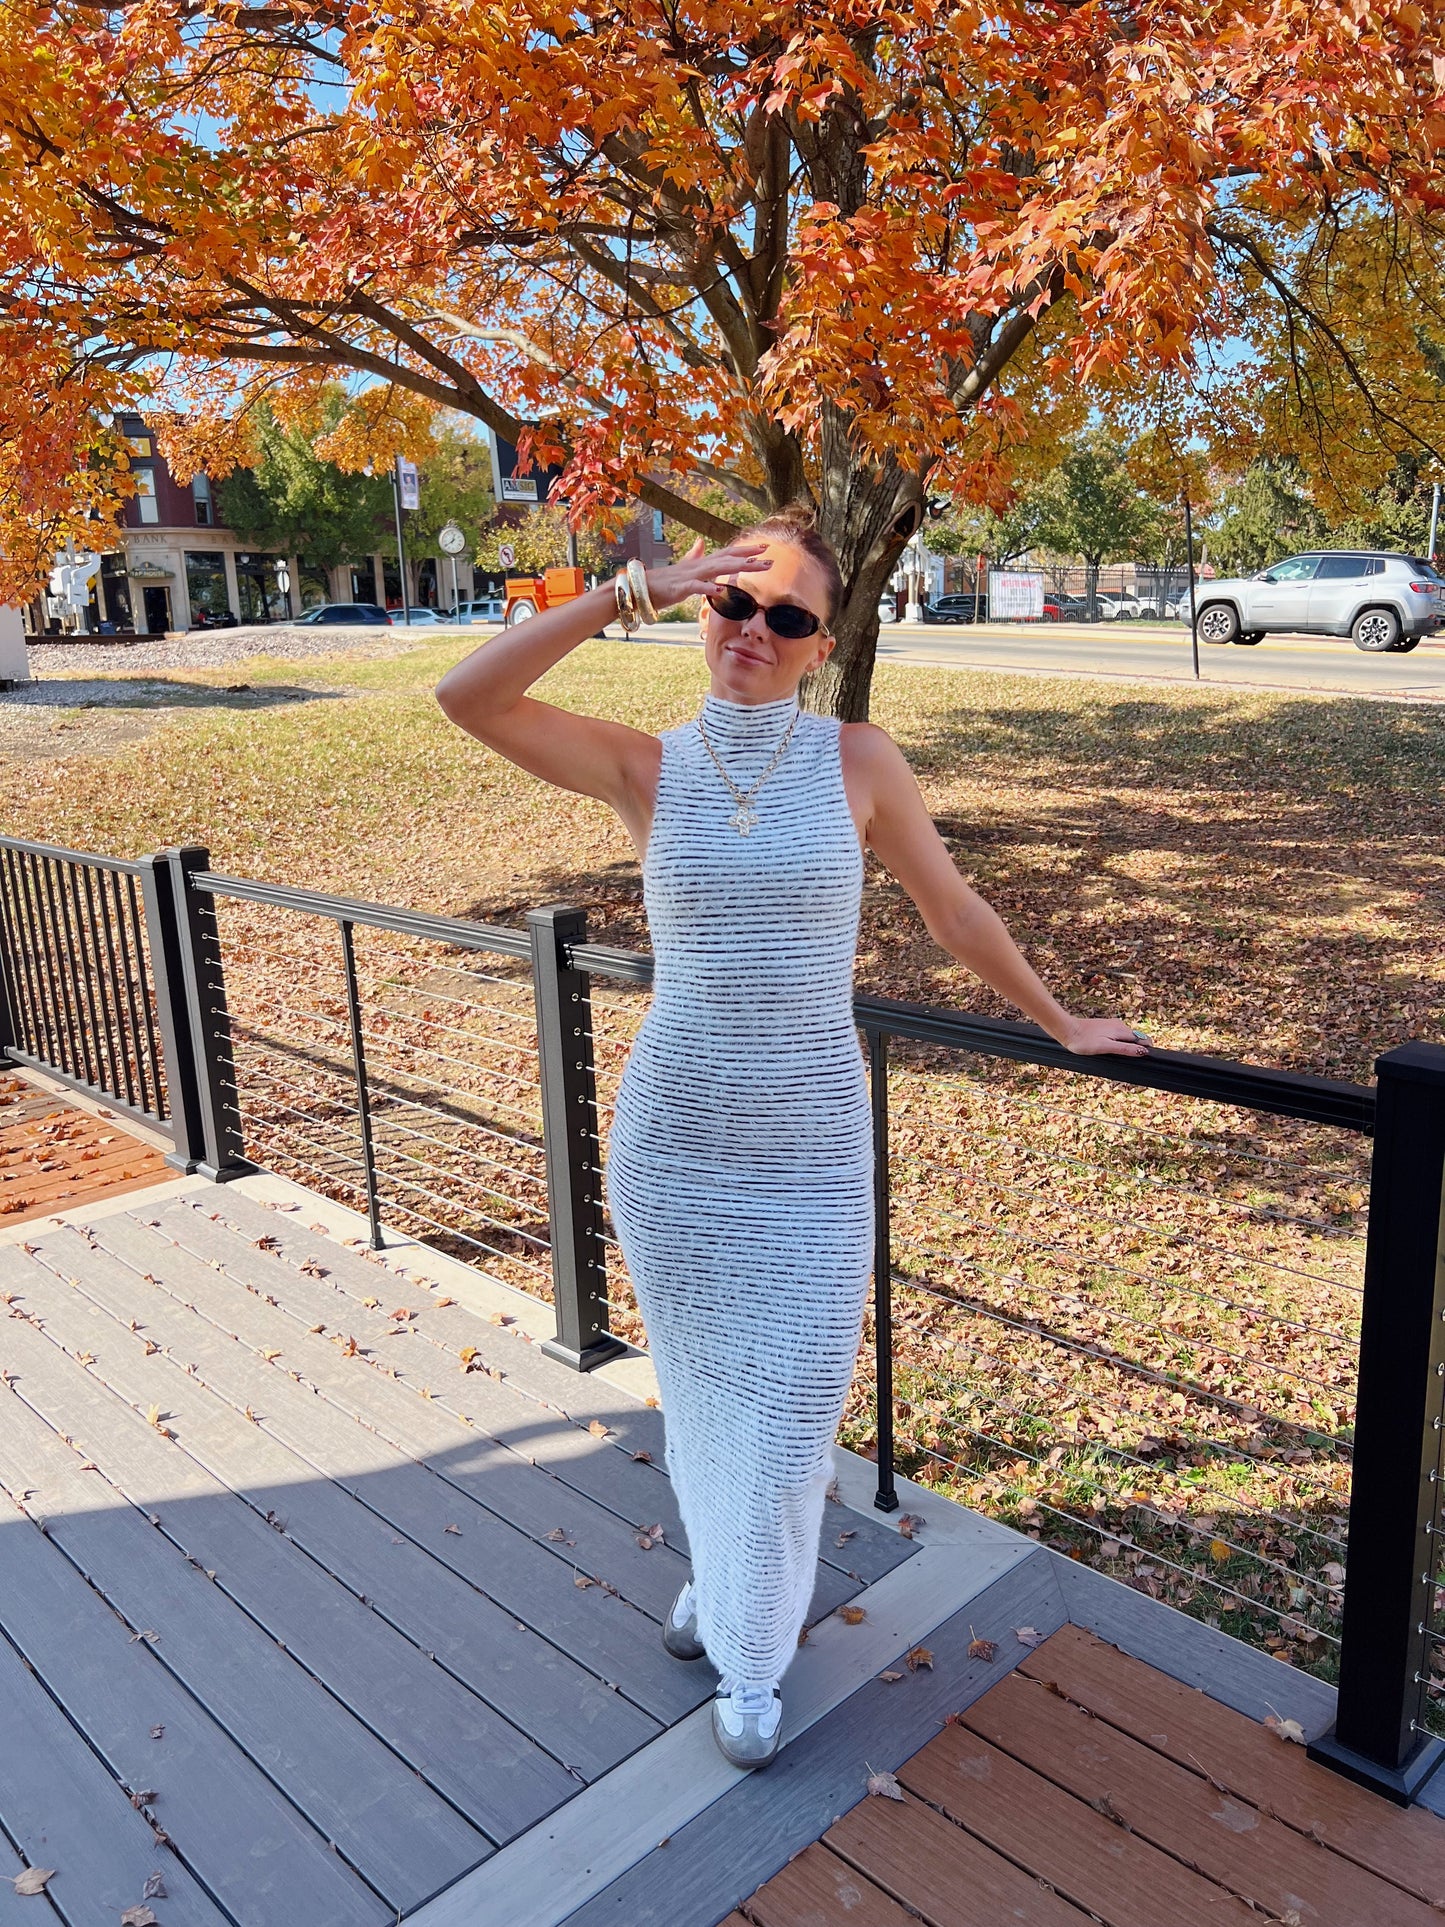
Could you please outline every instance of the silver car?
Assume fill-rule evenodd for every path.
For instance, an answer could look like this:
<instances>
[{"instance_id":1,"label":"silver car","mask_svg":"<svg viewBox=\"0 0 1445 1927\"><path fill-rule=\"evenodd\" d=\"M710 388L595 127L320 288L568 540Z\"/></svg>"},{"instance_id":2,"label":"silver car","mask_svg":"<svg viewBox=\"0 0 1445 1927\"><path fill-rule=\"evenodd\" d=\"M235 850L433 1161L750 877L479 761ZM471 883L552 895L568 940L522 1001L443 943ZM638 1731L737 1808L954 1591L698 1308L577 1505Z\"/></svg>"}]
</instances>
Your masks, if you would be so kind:
<instances>
[{"instance_id":1,"label":"silver car","mask_svg":"<svg viewBox=\"0 0 1445 1927\"><path fill-rule=\"evenodd\" d=\"M1403 553L1326 551L1290 557L1249 578L1226 578L1197 584L1198 636L1206 643L1257 644L1266 633L1287 632L1351 637L1361 651L1410 651L1445 620L1445 579L1430 562Z\"/></svg>"}]
</instances>

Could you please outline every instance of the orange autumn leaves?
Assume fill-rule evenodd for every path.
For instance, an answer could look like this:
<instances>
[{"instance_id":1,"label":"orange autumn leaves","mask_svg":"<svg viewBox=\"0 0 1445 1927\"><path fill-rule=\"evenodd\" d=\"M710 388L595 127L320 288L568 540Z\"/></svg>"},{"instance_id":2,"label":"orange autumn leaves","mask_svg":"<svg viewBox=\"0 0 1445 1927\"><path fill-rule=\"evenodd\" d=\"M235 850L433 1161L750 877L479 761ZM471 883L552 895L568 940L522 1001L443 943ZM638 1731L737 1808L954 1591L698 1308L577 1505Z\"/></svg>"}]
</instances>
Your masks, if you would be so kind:
<instances>
[{"instance_id":1,"label":"orange autumn leaves","mask_svg":"<svg viewBox=\"0 0 1445 1927\"><path fill-rule=\"evenodd\" d=\"M573 510L596 517L648 487L668 513L707 527L677 489L703 465L762 502L887 468L975 496L1005 497L1021 443L1080 408L1180 407L1202 345L1235 343L1236 435L1267 422L1292 447L1302 391L1282 342L1309 355L1309 394L1328 393L1350 419L1346 487L1434 429L1428 346L1439 288L1440 149L1445 142L1445 0L1210 0L881 4L881 0L473 5L471 0L403 0L380 12L309 3L240 9L208 0L141 0L106 11L79 0L13 0L0 17L0 454L0 594L23 593L56 543L129 486L97 419L133 401L179 417L164 437L180 473L246 458L245 410L260 399L304 417L321 383L349 374L356 406L335 432L334 459L362 467L415 451L435 407L457 407L507 434L539 421L538 455L566 455ZM1285 328L1286 292L1306 302Z\"/></svg>"}]
</instances>

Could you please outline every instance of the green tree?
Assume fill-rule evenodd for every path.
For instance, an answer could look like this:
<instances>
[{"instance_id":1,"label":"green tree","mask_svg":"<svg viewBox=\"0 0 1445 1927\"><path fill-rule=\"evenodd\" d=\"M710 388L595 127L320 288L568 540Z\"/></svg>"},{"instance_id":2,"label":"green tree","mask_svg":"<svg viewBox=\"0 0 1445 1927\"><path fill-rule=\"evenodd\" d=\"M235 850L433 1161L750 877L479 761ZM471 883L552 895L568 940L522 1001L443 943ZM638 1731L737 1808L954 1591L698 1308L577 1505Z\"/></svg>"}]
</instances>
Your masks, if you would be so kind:
<instances>
[{"instance_id":1,"label":"green tree","mask_svg":"<svg viewBox=\"0 0 1445 1927\"><path fill-rule=\"evenodd\" d=\"M1238 481L1224 488L1205 522L1208 557L1225 575L1249 575L1259 571L1292 550L1311 548L1327 538L1326 524L1292 466L1264 459L1253 462Z\"/></svg>"},{"instance_id":2,"label":"green tree","mask_svg":"<svg viewBox=\"0 0 1445 1927\"><path fill-rule=\"evenodd\" d=\"M475 562L482 571L501 572L500 548L504 542L511 546L516 557L510 569L519 574L538 574L547 568L565 564L567 549L567 520L564 508L549 505L526 511L516 524L492 522L478 533ZM606 566L602 542L589 530L578 533L579 565L588 571L600 571Z\"/></svg>"},{"instance_id":3,"label":"green tree","mask_svg":"<svg viewBox=\"0 0 1445 1927\"><path fill-rule=\"evenodd\" d=\"M261 456L252 468L239 468L217 484L218 505L225 521L253 547L296 556L303 562L326 570L380 550L393 507L389 479L345 471L318 455L313 442L335 425L345 411L348 400L339 387L323 397L319 428L314 436L280 424L268 406L262 405L253 417ZM394 553L394 536L386 547Z\"/></svg>"},{"instance_id":4,"label":"green tree","mask_svg":"<svg viewBox=\"0 0 1445 1927\"><path fill-rule=\"evenodd\" d=\"M1085 564L1089 615L1097 615L1098 576L1104 563L1146 554L1155 544L1160 511L1137 485L1117 444L1104 432L1094 431L1080 438L1038 488L1037 545L1062 555L1079 556Z\"/></svg>"},{"instance_id":5,"label":"green tree","mask_svg":"<svg viewBox=\"0 0 1445 1927\"><path fill-rule=\"evenodd\" d=\"M404 535L409 555L418 556L436 553L438 532L453 521L467 534L469 546L474 548L495 514L489 445L463 417L446 415L439 417L433 431L435 447L421 463L420 510L407 512ZM384 546L385 553L394 553L394 539Z\"/></svg>"},{"instance_id":6,"label":"green tree","mask_svg":"<svg viewBox=\"0 0 1445 1927\"><path fill-rule=\"evenodd\" d=\"M1003 566L1022 557L1038 546L1044 509L1039 484L1035 481L1020 488L1010 506L1000 514L984 506L962 505L951 508L942 518L924 525L924 544L934 554L974 559L982 552L992 563Z\"/></svg>"}]
</instances>

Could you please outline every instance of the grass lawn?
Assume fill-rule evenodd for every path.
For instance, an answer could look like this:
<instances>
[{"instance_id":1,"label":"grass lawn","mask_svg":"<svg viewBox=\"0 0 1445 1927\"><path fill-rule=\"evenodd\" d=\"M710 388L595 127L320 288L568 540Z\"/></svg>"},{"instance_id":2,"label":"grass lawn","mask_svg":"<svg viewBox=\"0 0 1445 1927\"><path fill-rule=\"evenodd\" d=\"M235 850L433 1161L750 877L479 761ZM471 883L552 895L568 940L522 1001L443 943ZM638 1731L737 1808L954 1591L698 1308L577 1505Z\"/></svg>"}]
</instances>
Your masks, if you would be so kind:
<instances>
[{"instance_id":1,"label":"grass lawn","mask_svg":"<svg viewBox=\"0 0 1445 1927\"><path fill-rule=\"evenodd\" d=\"M900 1464L915 1475L1299 1662L1330 1672L1339 1601L1368 1146L1339 1134L1032 1070L900 1051L892 1088ZM1391 1043L1445 1035L1445 709L1341 699L882 666L872 713L903 745L950 849L1066 1003L1145 1025L1160 1044L1360 1080ZM505 923L548 900L582 905L603 942L645 947L638 869L628 836L602 804L546 790L446 724L429 692L464 646L449 636L389 658L265 661L177 675L176 708L155 731L108 754L86 754L88 711L64 720L55 755L0 761L0 829L120 856L186 840L208 844L217 869ZM592 641L539 685L545 698L654 730L687 719L705 686L697 652ZM898 998L1003 1010L931 943L911 905L870 860L858 982ZM641 1010L639 1000L598 985L599 1097L610 1096ZM276 955L256 984L336 1028L343 1007ZM437 1020L444 993L383 971L396 1021ZM492 1210L524 1242L537 1208L499 1177ZM872 1440L872 1386L861 1372L843 1434L865 1451ZM612 1276L616 1325L637 1331L623 1276ZM489 1060L521 1090L526 1053Z\"/></svg>"}]
</instances>

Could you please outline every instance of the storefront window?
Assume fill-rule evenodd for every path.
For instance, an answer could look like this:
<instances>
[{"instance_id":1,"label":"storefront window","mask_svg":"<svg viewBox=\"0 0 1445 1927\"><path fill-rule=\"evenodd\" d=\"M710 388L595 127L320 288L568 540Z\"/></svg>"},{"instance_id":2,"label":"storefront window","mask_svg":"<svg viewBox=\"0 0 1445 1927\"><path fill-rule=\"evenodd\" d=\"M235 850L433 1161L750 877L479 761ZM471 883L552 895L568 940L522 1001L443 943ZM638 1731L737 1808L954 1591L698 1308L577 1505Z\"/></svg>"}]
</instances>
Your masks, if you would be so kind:
<instances>
[{"instance_id":1,"label":"storefront window","mask_svg":"<svg viewBox=\"0 0 1445 1927\"><path fill-rule=\"evenodd\" d=\"M371 557L351 566L352 602L375 606L377 602L374 573Z\"/></svg>"},{"instance_id":2,"label":"storefront window","mask_svg":"<svg viewBox=\"0 0 1445 1927\"><path fill-rule=\"evenodd\" d=\"M205 474L199 473L192 480L192 491L196 526L211 526L214 520L209 481Z\"/></svg>"},{"instance_id":3,"label":"storefront window","mask_svg":"<svg viewBox=\"0 0 1445 1927\"><path fill-rule=\"evenodd\" d=\"M158 520L158 506L154 471L147 467L139 467L133 470L136 484L139 518L142 524L156 524Z\"/></svg>"},{"instance_id":4,"label":"storefront window","mask_svg":"<svg viewBox=\"0 0 1445 1927\"><path fill-rule=\"evenodd\" d=\"M214 550L185 553L186 577L193 625L199 625L203 618L216 619L230 614L223 554Z\"/></svg>"},{"instance_id":5,"label":"storefront window","mask_svg":"<svg viewBox=\"0 0 1445 1927\"><path fill-rule=\"evenodd\" d=\"M307 611L330 602L332 598L328 572L318 567L304 562L299 565L299 588L302 611Z\"/></svg>"},{"instance_id":6,"label":"storefront window","mask_svg":"<svg viewBox=\"0 0 1445 1927\"><path fill-rule=\"evenodd\" d=\"M385 606L389 609L400 608L402 601L401 579L399 567L396 561L383 558L383 578Z\"/></svg>"},{"instance_id":7,"label":"storefront window","mask_svg":"<svg viewBox=\"0 0 1445 1927\"><path fill-rule=\"evenodd\" d=\"M276 556L239 553L235 556L239 604L239 618L242 623L265 622L281 619L289 613L286 597L280 591L276 576Z\"/></svg>"}]
</instances>

